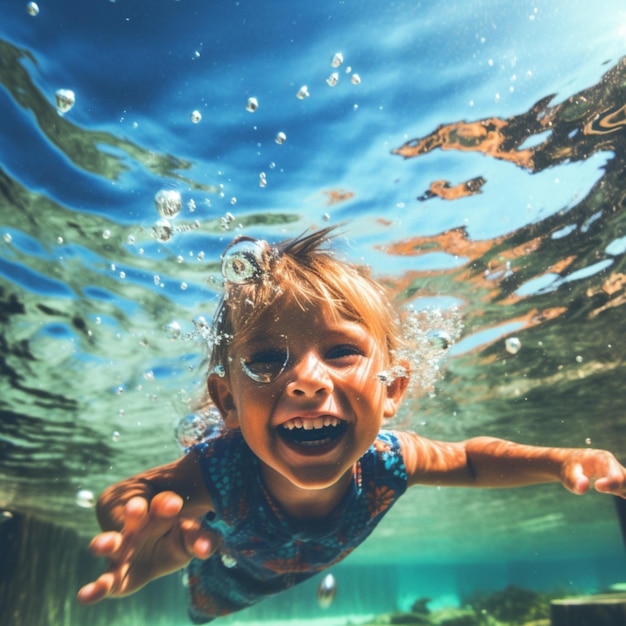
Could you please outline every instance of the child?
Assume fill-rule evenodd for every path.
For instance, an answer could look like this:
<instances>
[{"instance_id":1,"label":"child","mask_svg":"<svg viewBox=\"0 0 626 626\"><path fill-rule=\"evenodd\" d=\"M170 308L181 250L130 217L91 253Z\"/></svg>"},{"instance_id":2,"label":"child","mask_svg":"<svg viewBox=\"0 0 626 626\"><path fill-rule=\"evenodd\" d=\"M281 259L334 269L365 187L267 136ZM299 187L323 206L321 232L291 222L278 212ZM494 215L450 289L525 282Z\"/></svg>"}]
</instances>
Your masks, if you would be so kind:
<instances>
[{"instance_id":1,"label":"child","mask_svg":"<svg viewBox=\"0 0 626 626\"><path fill-rule=\"evenodd\" d=\"M584 494L594 481L596 491L626 497L626 471L609 451L532 447L487 437L474 438L460 443L436 442L412 433L381 430L382 424L396 413L410 380L410 363L398 358L404 351L401 324L382 288L360 267L341 261L322 248L332 229L325 229L272 247L263 241L239 237L222 256L226 290L214 318L208 392L224 421L224 430L197 445L179 460L108 487L98 501L98 519L104 531L90 542L94 554L109 558L108 571L79 591L79 600L86 604L131 593L153 579L187 565L190 619L198 624L241 609L308 578L344 558L365 539L408 486L417 485L507 487L559 481L573 493Z\"/></svg>"}]
</instances>

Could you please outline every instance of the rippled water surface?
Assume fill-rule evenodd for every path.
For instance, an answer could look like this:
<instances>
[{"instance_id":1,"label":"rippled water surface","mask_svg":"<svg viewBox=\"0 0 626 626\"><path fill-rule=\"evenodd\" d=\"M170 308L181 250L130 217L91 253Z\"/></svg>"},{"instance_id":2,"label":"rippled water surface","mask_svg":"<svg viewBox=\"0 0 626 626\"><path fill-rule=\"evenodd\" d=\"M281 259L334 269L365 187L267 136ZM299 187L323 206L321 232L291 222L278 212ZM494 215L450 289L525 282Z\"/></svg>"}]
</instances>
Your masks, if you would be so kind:
<instances>
[{"instance_id":1,"label":"rippled water surface","mask_svg":"<svg viewBox=\"0 0 626 626\"><path fill-rule=\"evenodd\" d=\"M402 305L460 307L464 333L448 355L436 392L411 400L397 420L431 437L458 439L483 433L535 444L608 447L626 461L626 420L624 416L625 250L626 9L621 1L571 1L383 2L342 0L309 2L105 1L42 2L37 16L28 15L25 2L6 3L0 27L0 344L0 505L69 526L88 536L96 529L93 510L76 504L79 489L95 493L124 476L180 455L173 429L198 395L205 372L205 347L194 330L213 313L219 293L219 254L236 233L277 240L312 227L344 223L338 247L351 258L371 265ZM615 556L623 547L610 497L575 498L556 485L505 492L414 489L353 557L362 560L454 561ZM180 192L183 210L164 225L153 198L162 189ZM57 90L73 90L76 103L65 113L57 112ZM507 350L506 338L517 338L520 348ZM304 85L309 97L296 97Z\"/></svg>"}]
</instances>

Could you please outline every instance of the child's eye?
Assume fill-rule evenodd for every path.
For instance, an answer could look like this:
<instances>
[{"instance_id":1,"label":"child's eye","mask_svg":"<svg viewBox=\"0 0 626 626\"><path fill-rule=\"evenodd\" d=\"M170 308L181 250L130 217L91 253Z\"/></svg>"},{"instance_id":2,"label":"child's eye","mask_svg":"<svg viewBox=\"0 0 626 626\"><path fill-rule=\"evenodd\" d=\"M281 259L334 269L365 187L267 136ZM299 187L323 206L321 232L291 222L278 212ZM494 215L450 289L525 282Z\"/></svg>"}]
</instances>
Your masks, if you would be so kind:
<instances>
[{"instance_id":1,"label":"child's eye","mask_svg":"<svg viewBox=\"0 0 626 626\"><path fill-rule=\"evenodd\" d=\"M263 383L269 383L282 373L286 366L289 358L288 351L284 349L267 348L253 352L250 356L242 357L240 361L244 373L256 382Z\"/></svg>"},{"instance_id":2,"label":"child's eye","mask_svg":"<svg viewBox=\"0 0 626 626\"><path fill-rule=\"evenodd\" d=\"M349 344L342 344L331 347L326 353L326 358L334 360L351 360L352 357L365 356L365 353L359 347Z\"/></svg>"}]
</instances>

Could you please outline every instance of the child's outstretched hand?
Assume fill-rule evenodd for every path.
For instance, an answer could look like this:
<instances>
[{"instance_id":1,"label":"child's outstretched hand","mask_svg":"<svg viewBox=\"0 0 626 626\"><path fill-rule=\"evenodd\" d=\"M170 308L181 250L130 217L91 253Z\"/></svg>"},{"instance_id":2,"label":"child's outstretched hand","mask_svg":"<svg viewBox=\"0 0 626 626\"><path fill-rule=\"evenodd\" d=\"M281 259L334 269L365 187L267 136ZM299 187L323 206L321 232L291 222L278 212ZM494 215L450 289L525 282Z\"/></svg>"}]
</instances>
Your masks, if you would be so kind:
<instances>
[{"instance_id":1,"label":"child's outstretched hand","mask_svg":"<svg viewBox=\"0 0 626 626\"><path fill-rule=\"evenodd\" d=\"M592 485L599 492L626 498L626 469L618 461L612 453L603 450L585 449L571 449L563 461L561 468L561 481L566 488L576 494L585 494Z\"/></svg>"},{"instance_id":2,"label":"child's outstretched hand","mask_svg":"<svg viewBox=\"0 0 626 626\"><path fill-rule=\"evenodd\" d=\"M180 569L194 557L205 559L211 556L217 547L218 538L202 527L200 520L178 517L183 505L183 499L174 492L164 491L154 496L149 505L144 497L134 497L127 502L124 508L124 524L121 532L112 531L99 534L90 542L90 549L94 555L107 558L109 562L107 569L98 579L82 587L78 593L78 600L84 604L91 604L108 597L118 597L130 594L154 579Z\"/></svg>"}]
</instances>

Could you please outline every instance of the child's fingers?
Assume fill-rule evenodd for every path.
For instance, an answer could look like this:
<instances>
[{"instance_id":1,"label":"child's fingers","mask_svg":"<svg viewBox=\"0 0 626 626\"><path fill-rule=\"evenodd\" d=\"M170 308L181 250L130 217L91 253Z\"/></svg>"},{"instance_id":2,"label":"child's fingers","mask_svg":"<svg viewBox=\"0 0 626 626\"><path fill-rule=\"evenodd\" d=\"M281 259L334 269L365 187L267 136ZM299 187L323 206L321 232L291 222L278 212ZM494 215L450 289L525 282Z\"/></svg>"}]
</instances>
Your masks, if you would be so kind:
<instances>
[{"instance_id":1,"label":"child's fingers","mask_svg":"<svg viewBox=\"0 0 626 626\"><path fill-rule=\"evenodd\" d=\"M564 486L573 493L579 495L586 493L590 485L589 477L585 473L581 463L575 463L569 470L563 481Z\"/></svg>"},{"instance_id":2,"label":"child's fingers","mask_svg":"<svg viewBox=\"0 0 626 626\"><path fill-rule=\"evenodd\" d=\"M114 531L109 531L98 535L92 539L89 545L89 549L95 556L102 557L108 557L115 553L119 549L122 544L123 538L122 534Z\"/></svg>"},{"instance_id":3,"label":"child's fingers","mask_svg":"<svg viewBox=\"0 0 626 626\"><path fill-rule=\"evenodd\" d=\"M215 551L219 544L219 534L211 532L204 528L199 520L182 520L180 526L185 549L188 554L204 560L210 557Z\"/></svg>"},{"instance_id":4,"label":"child's fingers","mask_svg":"<svg viewBox=\"0 0 626 626\"><path fill-rule=\"evenodd\" d=\"M596 480L594 486L598 492L603 493L611 494L623 497L626 497L626 478L620 468L615 468L604 476Z\"/></svg>"},{"instance_id":5,"label":"child's fingers","mask_svg":"<svg viewBox=\"0 0 626 626\"><path fill-rule=\"evenodd\" d=\"M124 508L124 533L132 533L142 528L146 524L148 516L148 503L146 499L142 497L134 497L127 502Z\"/></svg>"},{"instance_id":6,"label":"child's fingers","mask_svg":"<svg viewBox=\"0 0 626 626\"><path fill-rule=\"evenodd\" d=\"M110 595L115 583L115 576L111 573L105 573L99 577L96 581L87 584L78 591L77 598L81 603L86 605L93 604L100 601Z\"/></svg>"},{"instance_id":7,"label":"child's fingers","mask_svg":"<svg viewBox=\"0 0 626 626\"><path fill-rule=\"evenodd\" d=\"M150 515L154 517L167 518L171 518L177 516L181 511L183 507L183 499L176 493L169 491L165 491L155 495L150 504Z\"/></svg>"}]
</instances>

